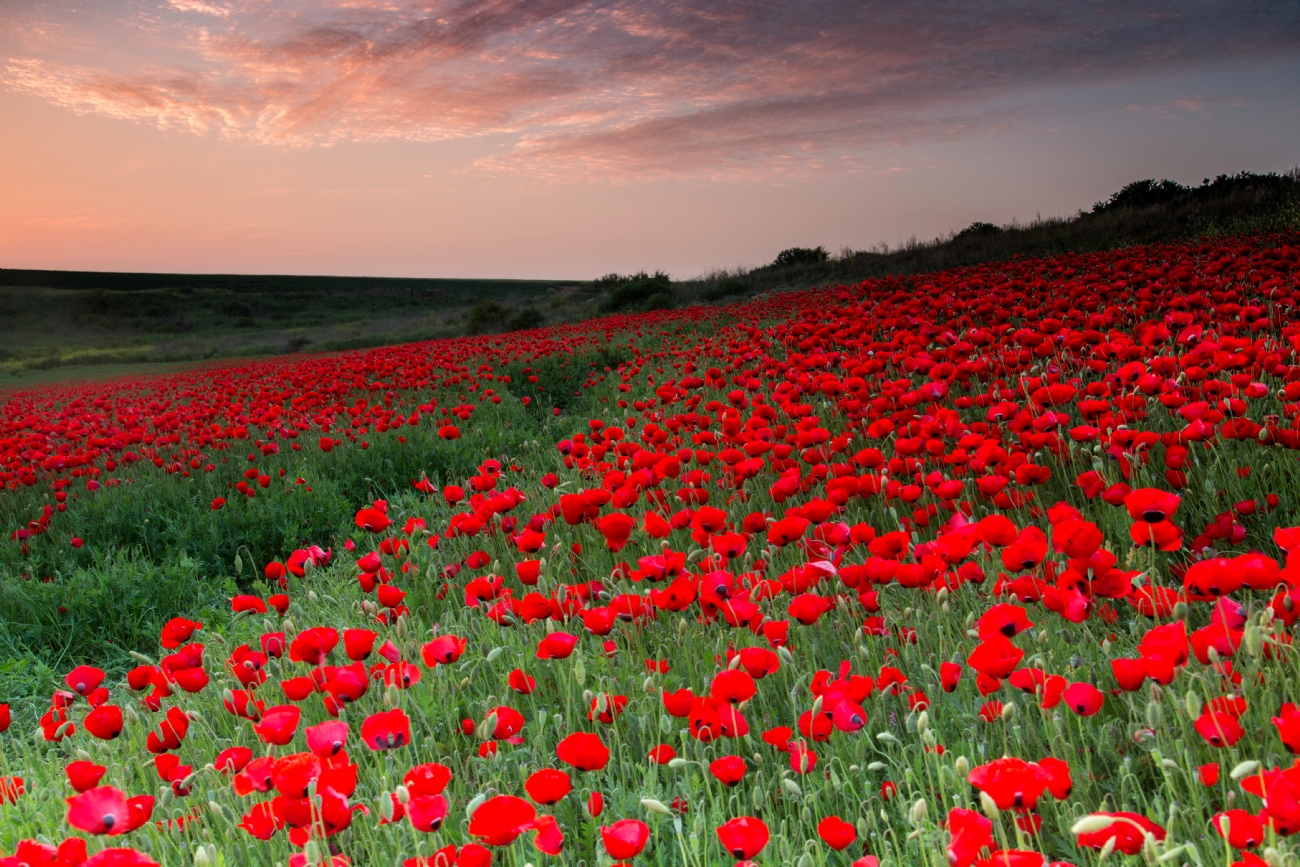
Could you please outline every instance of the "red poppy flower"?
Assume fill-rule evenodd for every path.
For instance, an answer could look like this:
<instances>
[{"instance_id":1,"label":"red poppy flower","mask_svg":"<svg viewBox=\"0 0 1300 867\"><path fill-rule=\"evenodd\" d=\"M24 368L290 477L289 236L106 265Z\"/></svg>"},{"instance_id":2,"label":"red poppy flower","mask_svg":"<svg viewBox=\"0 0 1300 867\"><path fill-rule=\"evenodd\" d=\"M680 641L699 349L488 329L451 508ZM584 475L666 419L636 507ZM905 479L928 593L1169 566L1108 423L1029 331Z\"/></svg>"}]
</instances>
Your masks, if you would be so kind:
<instances>
[{"instance_id":1,"label":"red poppy flower","mask_svg":"<svg viewBox=\"0 0 1300 867\"><path fill-rule=\"evenodd\" d=\"M252 759L252 751L249 747L235 746L226 749L219 753L213 762L214 768L224 774L237 773L243 770Z\"/></svg>"},{"instance_id":2,"label":"red poppy flower","mask_svg":"<svg viewBox=\"0 0 1300 867\"><path fill-rule=\"evenodd\" d=\"M412 796L433 795L442 793L451 779L452 775L451 770L445 765L438 763L426 763L412 768L405 776L403 782Z\"/></svg>"},{"instance_id":3,"label":"red poppy flower","mask_svg":"<svg viewBox=\"0 0 1300 867\"><path fill-rule=\"evenodd\" d=\"M1130 659L1120 658L1111 660L1112 671L1120 689L1127 691L1135 691L1143 685L1148 677L1145 663L1140 659Z\"/></svg>"},{"instance_id":4,"label":"red poppy flower","mask_svg":"<svg viewBox=\"0 0 1300 867\"><path fill-rule=\"evenodd\" d=\"M662 701L666 712L673 717L683 718L689 715L692 702L696 698L689 688L683 688L674 692L662 691Z\"/></svg>"},{"instance_id":5,"label":"red poppy flower","mask_svg":"<svg viewBox=\"0 0 1300 867\"><path fill-rule=\"evenodd\" d=\"M1254 849L1264 841L1264 824L1253 814L1241 808L1215 814L1211 821L1211 825L1229 845L1238 850Z\"/></svg>"},{"instance_id":6,"label":"red poppy flower","mask_svg":"<svg viewBox=\"0 0 1300 867\"><path fill-rule=\"evenodd\" d=\"M1096 687L1085 682L1075 682L1066 687L1063 693L1063 700L1073 711L1081 716L1092 716L1100 710L1104 702L1104 693Z\"/></svg>"},{"instance_id":7,"label":"red poppy flower","mask_svg":"<svg viewBox=\"0 0 1300 867\"><path fill-rule=\"evenodd\" d=\"M619 860L632 859L642 851L649 837L649 827L642 821L635 819L622 819L609 826L601 826L601 839L606 851L610 857Z\"/></svg>"},{"instance_id":8,"label":"red poppy flower","mask_svg":"<svg viewBox=\"0 0 1300 867\"><path fill-rule=\"evenodd\" d=\"M1018 809L1033 809L1041 795L1053 781L1052 773L1038 765L1013 757L1005 757L972 769L968 776L969 783L992 798L999 810Z\"/></svg>"},{"instance_id":9,"label":"red poppy flower","mask_svg":"<svg viewBox=\"0 0 1300 867\"><path fill-rule=\"evenodd\" d=\"M1103 817L1112 819L1110 824L1098 830L1089 831L1078 835L1077 844L1083 848L1102 849L1114 839L1114 850L1127 855L1138 855L1149 835L1158 843L1165 839L1166 831L1159 825L1142 815L1129 812L1091 813L1088 818Z\"/></svg>"},{"instance_id":10,"label":"red poppy flower","mask_svg":"<svg viewBox=\"0 0 1300 867\"><path fill-rule=\"evenodd\" d=\"M339 753L344 747L346 743L349 727L347 723L339 720L328 721L306 728L305 732L308 749L316 755L322 758L330 758Z\"/></svg>"},{"instance_id":11,"label":"red poppy flower","mask_svg":"<svg viewBox=\"0 0 1300 867\"><path fill-rule=\"evenodd\" d=\"M770 836L766 824L758 818L746 816L732 819L716 828L716 833L724 849L739 861L747 861L758 855L766 845Z\"/></svg>"},{"instance_id":12,"label":"red poppy flower","mask_svg":"<svg viewBox=\"0 0 1300 867\"><path fill-rule=\"evenodd\" d=\"M651 762L661 765L665 765L677 756L676 750L671 745L665 744L660 744L649 751L648 757Z\"/></svg>"},{"instance_id":13,"label":"red poppy flower","mask_svg":"<svg viewBox=\"0 0 1300 867\"><path fill-rule=\"evenodd\" d=\"M557 757L563 762L583 771L589 772L603 769L609 761L610 751L598 736L590 733L577 732L569 735L558 743L556 750Z\"/></svg>"},{"instance_id":14,"label":"red poppy flower","mask_svg":"<svg viewBox=\"0 0 1300 867\"><path fill-rule=\"evenodd\" d=\"M449 810L449 804L445 796L441 794L413 796L405 806L406 816L415 830L427 833L438 831Z\"/></svg>"},{"instance_id":15,"label":"red poppy flower","mask_svg":"<svg viewBox=\"0 0 1300 867\"><path fill-rule=\"evenodd\" d=\"M253 724L253 729L263 741L269 744L280 746L287 745L294 736L301 717L301 711L293 705L283 705L267 709L263 714L261 720Z\"/></svg>"},{"instance_id":16,"label":"red poppy flower","mask_svg":"<svg viewBox=\"0 0 1300 867\"><path fill-rule=\"evenodd\" d=\"M565 842L563 834L559 827L558 823L553 816L546 815L538 817L533 827L537 832L533 839L534 846L540 851L551 856L557 856L561 854Z\"/></svg>"},{"instance_id":17,"label":"red poppy flower","mask_svg":"<svg viewBox=\"0 0 1300 867\"><path fill-rule=\"evenodd\" d=\"M510 672L507 682L510 688L515 691L522 694L530 694L536 690L536 680L532 677L519 669L515 669Z\"/></svg>"},{"instance_id":18,"label":"red poppy flower","mask_svg":"<svg viewBox=\"0 0 1300 867\"><path fill-rule=\"evenodd\" d=\"M631 532L635 527L635 519L623 513L613 513L599 518L595 523L597 530L604 536L608 550L615 552L619 551L626 546Z\"/></svg>"},{"instance_id":19,"label":"red poppy flower","mask_svg":"<svg viewBox=\"0 0 1300 867\"><path fill-rule=\"evenodd\" d=\"M83 665L74 668L63 680L73 692L80 696L85 696L97 689L105 677L105 673L100 669L90 666Z\"/></svg>"},{"instance_id":20,"label":"red poppy flower","mask_svg":"<svg viewBox=\"0 0 1300 867\"><path fill-rule=\"evenodd\" d=\"M78 830L91 834L119 835L133 830L131 811L127 797L119 790L110 786L89 789L65 800L69 807L66 822Z\"/></svg>"},{"instance_id":21,"label":"red poppy flower","mask_svg":"<svg viewBox=\"0 0 1300 867\"><path fill-rule=\"evenodd\" d=\"M1007 603L1000 603L992 607L981 616L977 622L977 630L981 640L987 639L993 635L998 634L1009 639L1035 625L1028 619L1025 609L1020 606Z\"/></svg>"},{"instance_id":22,"label":"red poppy flower","mask_svg":"<svg viewBox=\"0 0 1300 867\"><path fill-rule=\"evenodd\" d=\"M818 836L832 849L836 851L841 851L853 843L858 836L854 825L843 820L838 816L832 815L822 820L817 827Z\"/></svg>"},{"instance_id":23,"label":"red poppy flower","mask_svg":"<svg viewBox=\"0 0 1300 867\"><path fill-rule=\"evenodd\" d=\"M803 774L811 772L816 766L818 758L816 753L801 742L789 744L788 750L790 767L796 773Z\"/></svg>"},{"instance_id":24,"label":"red poppy flower","mask_svg":"<svg viewBox=\"0 0 1300 867\"><path fill-rule=\"evenodd\" d=\"M467 646L466 640L453 635L446 635L438 637L422 646L422 658L426 666L431 668L440 665L448 665L457 661Z\"/></svg>"},{"instance_id":25,"label":"red poppy flower","mask_svg":"<svg viewBox=\"0 0 1300 867\"><path fill-rule=\"evenodd\" d=\"M401 747L411 742L411 732L410 719L400 707L388 711L375 713L365 719L361 728L361 739L371 750L387 750Z\"/></svg>"},{"instance_id":26,"label":"red poppy flower","mask_svg":"<svg viewBox=\"0 0 1300 867\"><path fill-rule=\"evenodd\" d=\"M116 706L104 704L93 709L83 720L83 726L92 736L104 740L111 740L116 738L121 734L124 724L122 710Z\"/></svg>"},{"instance_id":27,"label":"red poppy flower","mask_svg":"<svg viewBox=\"0 0 1300 867\"><path fill-rule=\"evenodd\" d=\"M970 867L984 848L994 846L995 842L992 833L992 822L977 812L962 808L954 808L949 811L946 824L949 834L949 841L947 851L948 861L951 867Z\"/></svg>"},{"instance_id":28,"label":"red poppy flower","mask_svg":"<svg viewBox=\"0 0 1300 867\"><path fill-rule=\"evenodd\" d=\"M371 630L363 629L348 629L343 632L345 652L349 659L355 661L363 661L371 654L377 634Z\"/></svg>"},{"instance_id":29,"label":"red poppy flower","mask_svg":"<svg viewBox=\"0 0 1300 867\"><path fill-rule=\"evenodd\" d=\"M767 536L769 543L777 547L783 547L797 541L802 538L811 522L805 518L792 516L783 518L771 524L768 529Z\"/></svg>"},{"instance_id":30,"label":"red poppy flower","mask_svg":"<svg viewBox=\"0 0 1300 867\"><path fill-rule=\"evenodd\" d=\"M1143 488L1130 491L1124 499L1124 504L1132 519L1153 524L1169 520L1177 510L1181 500L1178 495L1152 488Z\"/></svg>"},{"instance_id":31,"label":"red poppy flower","mask_svg":"<svg viewBox=\"0 0 1300 867\"><path fill-rule=\"evenodd\" d=\"M1013 671L1025 655L1024 651L1012 644L1010 640L995 631L967 656L966 664L976 671L998 679L1004 679Z\"/></svg>"},{"instance_id":32,"label":"red poppy flower","mask_svg":"<svg viewBox=\"0 0 1300 867\"><path fill-rule=\"evenodd\" d=\"M568 775L559 770L547 768L536 771L525 781L524 787L529 797L537 803L545 806L549 806L559 802L572 790L572 783Z\"/></svg>"},{"instance_id":33,"label":"red poppy flower","mask_svg":"<svg viewBox=\"0 0 1300 867\"><path fill-rule=\"evenodd\" d=\"M578 642L578 637L568 633L556 632L547 635L539 642L536 651L536 657L540 659L564 659L571 655Z\"/></svg>"},{"instance_id":34,"label":"red poppy flower","mask_svg":"<svg viewBox=\"0 0 1300 867\"><path fill-rule=\"evenodd\" d=\"M194 632L203 628L203 624L198 622L179 617L175 617L168 621L161 630L160 641L163 648L168 649L174 649L189 641Z\"/></svg>"},{"instance_id":35,"label":"red poppy flower","mask_svg":"<svg viewBox=\"0 0 1300 867\"><path fill-rule=\"evenodd\" d=\"M391 523L387 515L382 511L376 508L363 508L356 513L355 523L358 528L376 533L383 532Z\"/></svg>"},{"instance_id":36,"label":"red poppy flower","mask_svg":"<svg viewBox=\"0 0 1300 867\"><path fill-rule=\"evenodd\" d=\"M106 772L106 768L91 761L75 761L66 766L65 773L72 788L79 793L95 788Z\"/></svg>"},{"instance_id":37,"label":"red poppy flower","mask_svg":"<svg viewBox=\"0 0 1300 867\"><path fill-rule=\"evenodd\" d=\"M312 627L298 634L290 645L290 660L296 662L304 662L311 665L321 665L339 641L339 633L331 627Z\"/></svg>"},{"instance_id":38,"label":"red poppy flower","mask_svg":"<svg viewBox=\"0 0 1300 867\"><path fill-rule=\"evenodd\" d=\"M709 763L709 770L720 782L730 787L735 786L743 780L747 769L744 759L738 756L724 756Z\"/></svg>"},{"instance_id":39,"label":"red poppy flower","mask_svg":"<svg viewBox=\"0 0 1300 867\"><path fill-rule=\"evenodd\" d=\"M1216 712L1208 708L1194 721L1194 728L1209 745L1220 748L1233 746L1244 736L1245 731L1234 714L1222 712Z\"/></svg>"},{"instance_id":40,"label":"red poppy flower","mask_svg":"<svg viewBox=\"0 0 1300 867\"><path fill-rule=\"evenodd\" d=\"M1285 748L1292 753L1300 752L1300 708L1289 701L1281 705L1278 715L1271 719Z\"/></svg>"},{"instance_id":41,"label":"red poppy flower","mask_svg":"<svg viewBox=\"0 0 1300 867\"><path fill-rule=\"evenodd\" d=\"M144 853L128 848L106 848L81 862L81 867L158 867L157 862Z\"/></svg>"},{"instance_id":42,"label":"red poppy flower","mask_svg":"<svg viewBox=\"0 0 1300 867\"><path fill-rule=\"evenodd\" d=\"M468 831L470 835L479 838L485 846L508 846L521 834L533 827L536 817L536 811L528 802L515 796L497 795L482 803L475 811L469 821Z\"/></svg>"}]
</instances>

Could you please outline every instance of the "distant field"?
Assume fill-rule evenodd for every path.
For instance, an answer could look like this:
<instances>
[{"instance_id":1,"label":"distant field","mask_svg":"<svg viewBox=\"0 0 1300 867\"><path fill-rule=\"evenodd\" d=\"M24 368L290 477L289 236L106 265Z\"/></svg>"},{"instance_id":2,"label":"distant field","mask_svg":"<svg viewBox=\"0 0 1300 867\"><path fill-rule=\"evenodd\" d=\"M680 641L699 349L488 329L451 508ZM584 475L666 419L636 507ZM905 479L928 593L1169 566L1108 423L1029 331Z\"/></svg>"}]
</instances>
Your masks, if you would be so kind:
<instances>
[{"instance_id":1,"label":"distant field","mask_svg":"<svg viewBox=\"0 0 1300 867\"><path fill-rule=\"evenodd\" d=\"M61 370L56 378L106 365L126 373L128 365L344 349L460 335L466 333L468 312L485 301L497 302L503 319L527 310L536 324L568 320L581 314L583 306L576 282L538 281L134 274L0 270L0 384L40 381L39 371Z\"/></svg>"}]
</instances>

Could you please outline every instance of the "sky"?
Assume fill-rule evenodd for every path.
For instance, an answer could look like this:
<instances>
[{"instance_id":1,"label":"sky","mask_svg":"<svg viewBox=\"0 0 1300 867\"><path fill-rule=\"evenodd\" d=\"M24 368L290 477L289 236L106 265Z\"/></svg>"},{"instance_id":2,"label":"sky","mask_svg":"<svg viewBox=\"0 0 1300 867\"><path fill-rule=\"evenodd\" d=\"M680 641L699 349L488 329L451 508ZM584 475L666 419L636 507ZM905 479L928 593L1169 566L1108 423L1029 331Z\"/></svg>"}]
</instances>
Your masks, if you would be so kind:
<instances>
[{"instance_id":1,"label":"sky","mask_svg":"<svg viewBox=\"0 0 1300 867\"><path fill-rule=\"evenodd\" d=\"M105 0L0 0L0 267L134 271L588 279L613 271L664 270L679 278L766 263L790 245L861 249L944 235L978 220L1002 224L1075 213L1137 178L1168 178L1192 185L1220 173L1282 171L1300 163L1300 3L1195 0L1096 2L887 0Z\"/></svg>"}]
</instances>

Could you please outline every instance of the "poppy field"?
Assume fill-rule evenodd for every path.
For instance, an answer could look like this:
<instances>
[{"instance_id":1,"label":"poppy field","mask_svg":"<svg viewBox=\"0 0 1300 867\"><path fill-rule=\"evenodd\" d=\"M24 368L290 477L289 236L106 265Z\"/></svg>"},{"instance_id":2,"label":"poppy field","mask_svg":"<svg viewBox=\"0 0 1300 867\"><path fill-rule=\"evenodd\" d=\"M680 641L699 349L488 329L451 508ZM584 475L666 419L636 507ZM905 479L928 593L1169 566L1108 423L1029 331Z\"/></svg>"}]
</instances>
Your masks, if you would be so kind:
<instances>
[{"instance_id":1,"label":"poppy field","mask_svg":"<svg viewBox=\"0 0 1300 867\"><path fill-rule=\"evenodd\" d=\"M2 867L401 865L405 867L711 865L1028 867L1109 864L1281 867L1300 860L1300 666L1291 638L1300 614L1300 233L1232 237L1008 262L763 297L743 304L626 315L534 331L194 369L169 376L61 386L0 396L0 636L0 846Z\"/></svg>"}]
</instances>

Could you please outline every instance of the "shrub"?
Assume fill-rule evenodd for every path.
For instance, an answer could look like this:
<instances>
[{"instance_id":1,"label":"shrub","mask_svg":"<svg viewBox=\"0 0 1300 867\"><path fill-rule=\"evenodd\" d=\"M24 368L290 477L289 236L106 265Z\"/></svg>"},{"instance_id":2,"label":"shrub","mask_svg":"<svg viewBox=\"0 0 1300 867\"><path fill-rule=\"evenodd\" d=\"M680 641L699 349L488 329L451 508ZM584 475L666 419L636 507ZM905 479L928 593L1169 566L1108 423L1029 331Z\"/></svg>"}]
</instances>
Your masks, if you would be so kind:
<instances>
[{"instance_id":1,"label":"shrub","mask_svg":"<svg viewBox=\"0 0 1300 867\"><path fill-rule=\"evenodd\" d=\"M501 330L510 315L510 309L497 301L484 301L476 305L467 316L465 328L467 334L474 335L489 333Z\"/></svg>"},{"instance_id":2,"label":"shrub","mask_svg":"<svg viewBox=\"0 0 1300 867\"><path fill-rule=\"evenodd\" d=\"M1093 213L1100 213L1112 209L1128 208L1141 209L1170 204L1183 198L1190 192L1189 188L1170 180L1155 181L1151 179L1146 179L1127 184L1103 202L1096 203L1093 208Z\"/></svg>"},{"instance_id":3,"label":"shrub","mask_svg":"<svg viewBox=\"0 0 1300 867\"><path fill-rule=\"evenodd\" d=\"M616 312L631 308L644 309L666 309L676 304L671 285L671 281L667 274L658 270L654 275L647 275L643 271L633 279L614 288L599 308L604 312ZM659 295L667 296L656 300L657 307L651 308L644 307L652 298Z\"/></svg>"},{"instance_id":4,"label":"shrub","mask_svg":"<svg viewBox=\"0 0 1300 867\"><path fill-rule=\"evenodd\" d=\"M954 237L954 239L960 239L980 237L985 237L1000 234L1003 230L998 226L988 222L981 222L977 221L959 232Z\"/></svg>"},{"instance_id":5,"label":"shrub","mask_svg":"<svg viewBox=\"0 0 1300 867\"><path fill-rule=\"evenodd\" d=\"M508 324L511 331L525 330L540 327L544 322L545 318L543 314L533 306L530 305L521 309L511 316Z\"/></svg>"},{"instance_id":6,"label":"shrub","mask_svg":"<svg viewBox=\"0 0 1300 867\"><path fill-rule=\"evenodd\" d=\"M796 247L788 248L780 252L772 264L778 268L807 265L814 265L826 262L830 256L822 245L814 248L806 248Z\"/></svg>"},{"instance_id":7,"label":"shrub","mask_svg":"<svg viewBox=\"0 0 1300 867\"><path fill-rule=\"evenodd\" d=\"M745 281L735 277L727 277L705 287L701 293L701 299L708 301L715 301L746 292L749 287Z\"/></svg>"}]
</instances>

